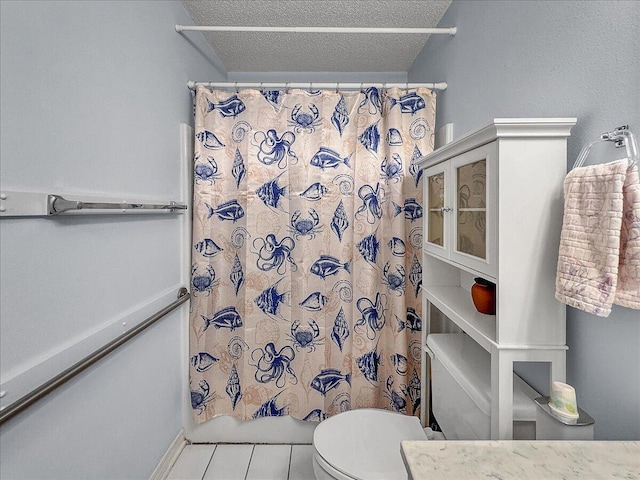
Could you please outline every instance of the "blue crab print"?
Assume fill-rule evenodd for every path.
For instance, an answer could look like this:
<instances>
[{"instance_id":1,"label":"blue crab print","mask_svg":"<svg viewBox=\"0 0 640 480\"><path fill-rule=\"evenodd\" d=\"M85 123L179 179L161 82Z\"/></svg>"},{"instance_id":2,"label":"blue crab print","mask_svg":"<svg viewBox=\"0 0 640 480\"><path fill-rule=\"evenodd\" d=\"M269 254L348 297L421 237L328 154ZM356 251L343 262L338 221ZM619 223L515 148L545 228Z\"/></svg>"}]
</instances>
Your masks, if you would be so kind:
<instances>
[{"instance_id":1,"label":"blue crab print","mask_svg":"<svg viewBox=\"0 0 640 480\"><path fill-rule=\"evenodd\" d=\"M354 326L354 332L359 327L363 325L367 325L367 337L371 340L375 339L376 332L380 331L384 327L385 321L385 310L386 296L378 292L376 295L375 302L365 297L361 297L355 304L361 315L361 318L357 320ZM372 332L372 336L368 336L370 331Z\"/></svg>"},{"instance_id":2,"label":"blue crab print","mask_svg":"<svg viewBox=\"0 0 640 480\"><path fill-rule=\"evenodd\" d=\"M218 167L216 162L214 158L210 156L207 156L206 163L200 161L200 155L196 155L195 159L194 172L195 183L205 182L212 185L216 179L218 179L221 175L218 171Z\"/></svg>"},{"instance_id":3,"label":"blue crab print","mask_svg":"<svg viewBox=\"0 0 640 480\"><path fill-rule=\"evenodd\" d=\"M286 346L278 351L273 343L269 342L264 349L260 348L253 350L251 357L256 364L250 364L256 368L255 379L261 383L266 383L274 381L278 388L283 388L286 382L286 372L292 377L292 383L297 383L297 378L291 366L291 363L295 357L295 353L292 347Z\"/></svg>"},{"instance_id":4,"label":"blue crab print","mask_svg":"<svg viewBox=\"0 0 640 480\"><path fill-rule=\"evenodd\" d=\"M202 414L206 408L207 403L215 399L215 392L210 392L210 387L207 381L203 379L204 380L200 380L198 389L190 391L192 409L198 411L198 415Z\"/></svg>"},{"instance_id":5,"label":"blue crab print","mask_svg":"<svg viewBox=\"0 0 640 480\"><path fill-rule=\"evenodd\" d=\"M322 124L322 120L319 116L319 111L315 104L310 103L309 107L310 114L301 110L302 108L302 104L297 104L292 111L288 124L293 127L296 132L299 133L303 131L309 133L313 133L316 127L320 126Z\"/></svg>"},{"instance_id":6,"label":"blue crab print","mask_svg":"<svg viewBox=\"0 0 640 480\"><path fill-rule=\"evenodd\" d=\"M297 164L298 158L294 151L291 149L291 145L294 143L296 138L294 133L290 131L286 131L279 137L275 129L269 129L266 133L261 131L255 132L254 137L254 141L258 142L259 151L256 158L265 165L277 164L278 168L282 169L286 169L289 161L293 164Z\"/></svg>"},{"instance_id":7,"label":"blue crab print","mask_svg":"<svg viewBox=\"0 0 640 480\"><path fill-rule=\"evenodd\" d=\"M279 243L275 234L269 234L264 238L256 238L253 243L253 248L258 250L253 252L259 255L256 264L261 271L269 271L274 269L281 275L285 274L287 263L291 264L292 271L297 270L297 266L291 254L292 251L295 247L295 242L292 237L285 236Z\"/></svg>"},{"instance_id":8,"label":"blue crab print","mask_svg":"<svg viewBox=\"0 0 640 480\"><path fill-rule=\"evenodd\" d=\"M309 209L308 212L311 218L301 218L301 211L299 210L295 211L292 216L290 222L289 230L298 241L302 237L309 237L309 239L315 238L315 235L321 231L323 227L319 225L320 219L315 209Z\"/></svg>"},{"instance_id":9,"label":"blue crab print","mask_svg":"<svg viewBox=\"0 0 640 480\"><path fill-rule=\"evenodd\" d=\"M390 406L394 411L407 414L406 409L407 403L405 398L406 394L406 388L404 385L400 385L400 389L397 391L392 389L394 381L391 375L387 378L386 385L386 391L382 393L388 398L390 402Z\"/></svg>"},{"instance_id":10,"label":"blue crab print","mask_svg":"<svg viewBox=\"0 0 640 480\"><path fill-rule=\"evenodd\" d=\"M404 174L403 171L402 160L399 154L393 153L390 161L386 156L381 164L381 177L387 184L393 181L397 183L401 181Z\"/></svg>"},{"instance_id":11,"label":"blue crab print","mask_svg":"<svg viewBox=\"0 0 640 480\"><path fill-rule=\"evenodd\" d=\"M287 335L292 342L293 342L293 346L298 352L300 348L307 348L308 353L315 351L315 347L322 344L323 339L318 339L320 332L319 328L316 322L312 319L308 324L311 330L304 330L300 328L300 321L296 320L292 323L291 330L291 335Z\"/></svg>"},{"instance_id":12,"label":"blue crab print","mask_svg":"<svg viewBox=\"0 0 640 480\"><path fill-rule=\"evenodd\" d=\"M371 224L375 223L376 219L381 219L382 215L382 205L384 202L385 189L381 188L379 181L375 187L375 191L371 185L366 184L360 187L357 194L363 203L358 209L355 214L356 219L361 212L366 212L366 221Z\"/></svg>"},{"instance_id":13,"label":"blue crab print","mask_svg":"<svg viewBox=\"0 0 640 480\"><path fill-rule=\"evenodd\" d=\"M199 269L197 265L192 266L192 278L191 285L193 294L204 293L208 296L211 292L214 286L218 284L216 280L216 274L214 268L210 265L206 265L203 272L197 274Z\"/></svg>"},{"instance_id":14,"label":"blue crab print","mask_svg":"<svg viewBox=\"0 0 640 480\"><path fill-rule=\"evenodd\" d=\"M259 407L259 409L252 415L252 419L262 418L264 417L283 416L287 414L288 407L286 406L278 409L276 402L277 397L283 392L279 392L279 393L269 399Z\"/></svg>"},{"instance_id":15,"label":"blue crab print","mask_svg":"<svg viewBox=\"0 0 640 480\"><path fill-rule=\"evenodd\" d=\"M403 295L405 287L405 270L403 266L399 264L395 266L395 270L391 270L390 262L387 262L383 269L382 283L387 287L389 291L394 293L399 296Z\"/></svg>"}]
</instances>

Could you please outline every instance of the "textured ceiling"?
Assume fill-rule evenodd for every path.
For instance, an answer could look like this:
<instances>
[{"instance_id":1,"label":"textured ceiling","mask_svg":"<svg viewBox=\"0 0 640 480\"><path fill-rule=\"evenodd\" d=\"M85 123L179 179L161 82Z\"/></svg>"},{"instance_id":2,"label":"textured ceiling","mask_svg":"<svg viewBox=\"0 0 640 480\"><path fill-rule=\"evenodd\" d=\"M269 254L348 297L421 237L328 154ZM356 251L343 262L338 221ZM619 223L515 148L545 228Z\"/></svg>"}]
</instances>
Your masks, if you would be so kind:
<instances>
[{"instance_id":1,"label":"textured ceiling","mask_svg":"<svg viewBox=\"0 0 640 480\"><path fill-rule=\"evenodd\" d=\"M430 36L426 34L329 34L307 33L221 32L204 32L205 37L213 47L229 72L289 71L366 72L406 72ZM409 1L377 0L182 0L197 25L365 27L436 27L452 0L415 0ZM185 32L184 35L198 35L198 32Z\"/></svg>"}]
</instances>

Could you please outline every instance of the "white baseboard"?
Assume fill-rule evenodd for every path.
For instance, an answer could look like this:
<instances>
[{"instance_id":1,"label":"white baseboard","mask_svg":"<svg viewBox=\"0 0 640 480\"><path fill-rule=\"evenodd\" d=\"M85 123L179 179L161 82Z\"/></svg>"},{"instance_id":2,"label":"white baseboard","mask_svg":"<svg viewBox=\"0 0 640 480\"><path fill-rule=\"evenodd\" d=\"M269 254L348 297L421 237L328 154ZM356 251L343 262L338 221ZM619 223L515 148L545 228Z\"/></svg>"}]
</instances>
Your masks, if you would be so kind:
<instances>
[{"instance_id":1,"label":"white baseboard","mask_svg":"<svg viewBox=\"0 0 640 480\"><path fill-rule=\"evenodd\" d=\"M176 461L187 443L184 435L184 431L182 428L176 437L163 456L159 463L150 477L150 480L164 480L167 478L170 471Z\"/></svg>"}]
</instances>

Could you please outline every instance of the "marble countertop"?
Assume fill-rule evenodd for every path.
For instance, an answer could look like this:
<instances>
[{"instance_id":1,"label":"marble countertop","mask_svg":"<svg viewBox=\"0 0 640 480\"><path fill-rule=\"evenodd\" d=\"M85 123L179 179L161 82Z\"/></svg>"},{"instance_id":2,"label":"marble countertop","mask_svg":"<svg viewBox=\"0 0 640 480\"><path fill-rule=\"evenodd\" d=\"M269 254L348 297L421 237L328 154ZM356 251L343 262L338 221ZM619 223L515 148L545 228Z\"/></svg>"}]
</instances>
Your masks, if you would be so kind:
<instances>
[{"instance_id":1,"label":"marble countertop","mask_svg":"<svg viewBox=\"0 0 640 480\"><path fill-rule=\"evenodd\" d=\"M640 479L640 442L636 441L401 441L402 457L408 472L408 480L464 480L468 479L527 480L540 480L609 479L618 478L627 480Z\"/></svg>"}]
</instances>

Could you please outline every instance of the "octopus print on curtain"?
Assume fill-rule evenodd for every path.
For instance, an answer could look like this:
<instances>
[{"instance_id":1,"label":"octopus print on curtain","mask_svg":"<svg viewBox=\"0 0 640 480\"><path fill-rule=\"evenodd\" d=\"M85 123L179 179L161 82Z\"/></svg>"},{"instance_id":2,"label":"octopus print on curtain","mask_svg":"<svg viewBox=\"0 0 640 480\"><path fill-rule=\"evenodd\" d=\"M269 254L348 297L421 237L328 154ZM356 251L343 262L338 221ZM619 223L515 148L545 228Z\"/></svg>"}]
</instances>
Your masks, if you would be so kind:
<instances>
[{"instance_id":1,"label":"octopus print on curtain","mask_svg":"<svg viewBox=\"0 0 640 480\"><path fill-rule=\"evenodd\" d=\"M287 415L317 421L351 408L384 408L412 415L419 414L421 303L418 290L421 282L422 202L421 174L415 160L432 150L436 96L429 90L369 89L364 92L243 90L237 93L197 88L195 118L194 203L190 335L190 390L195 420L200 423L222 413L243 419Z\"/></svg>"}]
</instances>

